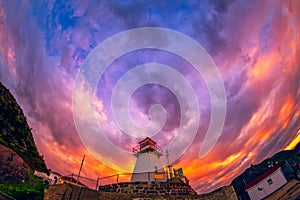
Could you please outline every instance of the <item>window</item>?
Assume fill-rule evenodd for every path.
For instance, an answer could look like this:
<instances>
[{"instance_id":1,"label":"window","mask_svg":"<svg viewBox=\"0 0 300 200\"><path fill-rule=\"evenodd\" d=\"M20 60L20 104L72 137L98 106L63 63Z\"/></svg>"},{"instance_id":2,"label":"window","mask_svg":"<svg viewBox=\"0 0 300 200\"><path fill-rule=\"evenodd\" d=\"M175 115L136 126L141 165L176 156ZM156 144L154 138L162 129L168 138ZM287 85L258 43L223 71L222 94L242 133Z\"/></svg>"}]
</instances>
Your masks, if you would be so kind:
<instances>
[{"instance_id":1,"label":"window","mask_svg":"<svg viewBox=\"0 0 300 200\"><path fill-rule=\"evenodd\" d=\"M271 178L267 180L267 181L269 185L273 184L273 180Z\"/></svg>"}]
</instances>

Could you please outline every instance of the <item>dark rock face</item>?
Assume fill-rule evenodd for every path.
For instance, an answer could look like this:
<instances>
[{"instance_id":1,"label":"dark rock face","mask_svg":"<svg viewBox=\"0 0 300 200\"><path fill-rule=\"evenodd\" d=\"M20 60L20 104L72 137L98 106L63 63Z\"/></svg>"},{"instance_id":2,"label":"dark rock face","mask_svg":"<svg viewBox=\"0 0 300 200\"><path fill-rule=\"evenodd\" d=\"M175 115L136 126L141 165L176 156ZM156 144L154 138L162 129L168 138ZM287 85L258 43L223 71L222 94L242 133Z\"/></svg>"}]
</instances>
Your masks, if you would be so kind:
<instances>
[{"instance_id":1,"label":"dark rock face","mask_svg":"<svg viewBox=\"0 0 300 200\"><path fill-rule=\"evenodd\" d=\"M20 156L10 149L2 145L0 145L0 182L9 183L21 183L29 180L29 173L30 169L29 167Z\"/></svg>"}]
</instances>

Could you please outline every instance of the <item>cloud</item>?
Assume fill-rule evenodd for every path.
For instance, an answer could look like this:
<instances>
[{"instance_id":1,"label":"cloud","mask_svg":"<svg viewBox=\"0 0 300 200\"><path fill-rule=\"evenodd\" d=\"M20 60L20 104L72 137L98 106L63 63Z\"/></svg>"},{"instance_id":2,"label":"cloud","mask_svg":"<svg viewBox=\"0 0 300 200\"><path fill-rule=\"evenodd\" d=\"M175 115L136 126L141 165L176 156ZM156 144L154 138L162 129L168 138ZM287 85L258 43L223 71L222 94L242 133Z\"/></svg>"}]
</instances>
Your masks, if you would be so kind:
<instances>
[{"instance_id":1,"label":"cloud","mask_svg":"<svg viewBox=\"0 0 300 200\"><path fill-rule=\"evenodd\" d=\"M97 112L99 123L105 131L107 138L115 145L129 152L139 140L119 130L115 123L111 113L111 95L117 81L122 75L135 66L151 62L155 62L169 65L185 76L194 89L199 101L200 122L197 136L185 154L173 164L177 167L183 167L185 173L191 180L192 186L199 192L206 192L228 183L252 163L256 163L284 148L293 140L299 129L299 97L300 93L299 86L300 68L299 39L300 15L298 1L225 1L189 2L166 1L149 4L144 1L122 2L123 1L84 2L75 0L66 2L56 1L40 2L33 4L26 1L0 2L0 79L13 93L23 109L31 127L39 150L45 157L48 166L52 169L66 174L76 172L83 155L88 154L83 175L96 177L117 172L104 165L102 159L110 160L114 156L110 149L106 153L107 158L95 159L93 154L87 150L81 141L74 123L72 103L74 82L81 65L88 54L102 41L115 34L133 28L148 26L155 26L169 28L186 34L201 44L213 58L223 78L227 96L227 111L226 120L221 137L211 152L203 159L198 159L198 153L206 133L211 115L209 91L202 78L188 62L177 56L167 52L151 49L132 52L124 55L112 63L99 81L93 105ZM172 139L179 126L181 113L178 101L169 89L155 85L147 85L138 89L132 96L130 102L130 112L136 115L134 119L143 118L139 123L147 121L149 108L156 103L162 104L167 112L168 116L165 126L159 135L153 137L163 147ZM163 35L159 41L168 44ZM88 120L86 116L81 117Z\"/></svg>"}]
</instances>

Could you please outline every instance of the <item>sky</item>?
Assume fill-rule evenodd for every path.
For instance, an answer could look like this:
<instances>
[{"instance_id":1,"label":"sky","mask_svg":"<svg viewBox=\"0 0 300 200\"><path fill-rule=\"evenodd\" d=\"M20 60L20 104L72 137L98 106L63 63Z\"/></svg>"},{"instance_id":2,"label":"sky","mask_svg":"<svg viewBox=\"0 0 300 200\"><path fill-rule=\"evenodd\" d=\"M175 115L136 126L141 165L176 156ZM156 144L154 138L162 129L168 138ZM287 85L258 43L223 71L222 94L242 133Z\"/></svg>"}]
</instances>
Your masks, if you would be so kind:
<instances>
[{"instance_id":1,"label":"sky","mask_svg":"<svg viewBox=\"0 0 300 200\"><path fill-rule=\"evenodd\" d=\"M300 0L276 0L254 1L238 0L174 1L22 1L0 1L0 81L11 91L22 108L30 126L40 154L44 156L48 168L64 175L78 172L83 155L86 155L81 175L95 179L112 174L132 171L136 157L130 155L132 148L147 135L153 139L165 150L169 147L171 162L175 168L182 168L185 175L189 178L191 186L199 193L204 193L229 184L237 176L252 164L256 164L277 152L286 149L292 149L300 139L300 78ZM100 52L106 40L115 39L116 34L145 27L160 28L162 34L153 36L148 32L135 38L122 41L114 40L114 44ZM135 44L145 44L149 41L161 48L141 48L119 54L122 50ZM192 49L188 41L194 41L203 48L198 51ZM199 152L205 144L210 147L204 155L199 156ZM199 73L195 67L195 63L202 66L203 73ZM98 72L104 62L108 65L102 73ZM129 92L129 83L137 84L133 91ZM216 121L221 128L218 135L218 129L214 129ZM171 53L165 49L176 47ZM223 114L220 109L222 105L226 108ZM100 63L93 65L93 59ZM195 62L191 62L187 57L191 57ZM160 159L165 163L165 155Z\"/></svg>"}]
</instances>

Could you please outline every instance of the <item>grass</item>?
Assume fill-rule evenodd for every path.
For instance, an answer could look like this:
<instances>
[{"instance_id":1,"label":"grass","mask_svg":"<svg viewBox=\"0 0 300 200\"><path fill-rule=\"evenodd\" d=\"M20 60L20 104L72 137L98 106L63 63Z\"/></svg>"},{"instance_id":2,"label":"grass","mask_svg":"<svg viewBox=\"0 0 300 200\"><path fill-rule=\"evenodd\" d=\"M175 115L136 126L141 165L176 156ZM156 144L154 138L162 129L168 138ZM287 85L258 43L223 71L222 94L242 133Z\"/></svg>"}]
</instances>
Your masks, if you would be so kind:
<instances>
[{"instance_id":1,"label":"grass","mask_svg":"<svg viewBox=\"0 0 300 200\"><path fill-rule=\"evenodd\" d=\"M42 180L30 173L30 180L26 183L19 183L21 184L13 183L0 183L0 191L18 200L42 200L44 196L44 190L47 186Z\"/></svg>"}]
</instances>

